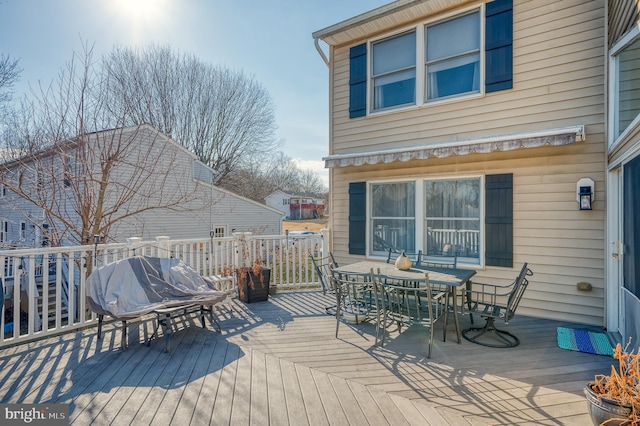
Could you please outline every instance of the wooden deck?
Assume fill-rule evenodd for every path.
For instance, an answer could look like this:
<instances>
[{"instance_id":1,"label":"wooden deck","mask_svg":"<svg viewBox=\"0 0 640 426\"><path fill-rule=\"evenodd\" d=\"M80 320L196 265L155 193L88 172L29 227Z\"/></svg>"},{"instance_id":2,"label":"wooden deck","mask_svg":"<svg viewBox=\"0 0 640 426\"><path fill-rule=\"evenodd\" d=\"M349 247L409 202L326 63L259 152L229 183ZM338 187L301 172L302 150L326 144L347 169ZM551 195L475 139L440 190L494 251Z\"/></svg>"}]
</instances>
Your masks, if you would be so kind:
<instances>
[{"instance_id":1,"label":"wooden deck","mask_svg":"<svg viewBox=\"0 0 640 426\"><path fill-rule=\"evenodd\" d=\"M223 332L200 328L198 320L186 319L172 337L171 353L164 353L164 339L153 341L150 347L139 344L152 329L151 320L130 326L130 350L120 351L120 331L107 324L103 340L97 342L95 328L81 333L65 335L0 351L0 403L69 403L72 424L80 425L268 425L477 425L492 424L581 425L590 424L582 388L595 374L608 372L614 358L562 350L556 345L556 327L566 323L519 317L507 327L522 340L519 347L511 349L492 349L464 341L457 345L452 329L443 343L441 332L436 333L432 359L426 359L426 329L416 325L398 334L394 326L385 348L373 347L374 326L365 323L357 326L340 325L340 339L335 339L335 319L323 312L333 299L318 292L282 292L268 301L247 305L234 300L232 312L222 308L218 315ZM463 328L469 320L462 318Z\"/></svg>"}]
</instances>

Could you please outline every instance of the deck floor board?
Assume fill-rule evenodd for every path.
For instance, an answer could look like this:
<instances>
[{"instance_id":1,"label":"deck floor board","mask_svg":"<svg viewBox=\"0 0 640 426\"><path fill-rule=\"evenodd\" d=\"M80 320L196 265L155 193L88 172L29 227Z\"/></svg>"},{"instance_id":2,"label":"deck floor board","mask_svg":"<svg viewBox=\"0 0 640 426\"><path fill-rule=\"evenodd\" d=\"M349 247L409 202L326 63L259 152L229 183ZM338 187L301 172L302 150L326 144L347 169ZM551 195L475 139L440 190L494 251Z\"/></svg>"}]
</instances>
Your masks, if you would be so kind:
<instances>
[{"instance_id":1,"label":"deck floor board","mask_svg":"<svg viewBox=\"0 0 640 426\"><path fill-rule=\"evenodd\" d=\"M499 424L582 425L590 422L582 389L595 375L608 372L614 358L564 350L557 347L556 328L570 323L517 316L506 328L521 339L520 346L510 349L487 348L464 341L457 344L452 320L447 329L447 340L443 342L441 324L436 331L431 359L426 358L428 329L421 326L404 327L401 333L391 324L384 348L373 346L375 326L366 322L357 325L341 324L337 340L335 336L335 318L326 314L324 307L333 304L333 296L311 291L280 292L267 302L245 304L234 299L231 310L224 306L217 312L222 332L208 325L204 330L194 317L175 321L169 353L165 353L165 340L162 334L147 347L144 340L153 332L153 320L138 321L128 325L129 350L120 349L120 323L105 324L101 341L96 339L95 328L0 350L0 403L70 403L71 425L198 425L209 424L258 425L494 425ZM470 326L469 316L461 316L461 327Z\"/></svg>"}]
</instances>

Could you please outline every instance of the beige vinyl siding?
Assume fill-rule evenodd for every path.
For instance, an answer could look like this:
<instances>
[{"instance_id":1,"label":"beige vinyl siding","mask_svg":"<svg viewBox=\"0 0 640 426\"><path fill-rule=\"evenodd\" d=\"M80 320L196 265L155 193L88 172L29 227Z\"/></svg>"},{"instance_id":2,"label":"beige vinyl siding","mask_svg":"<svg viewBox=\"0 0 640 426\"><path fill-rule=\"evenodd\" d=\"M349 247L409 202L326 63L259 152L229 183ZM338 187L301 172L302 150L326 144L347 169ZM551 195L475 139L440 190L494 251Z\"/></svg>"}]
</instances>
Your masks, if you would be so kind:
<instances>
[{"instance_id":1,"label":"beige vinyl siding","mask_svg":"<svg viewBox=\"0 0 640 426\"><path fill-rule=\"evenodd\" d=\"M603 114L602 96L604 81L603 8L599 19L593 17L602 1L582 2L567 2L575 5L552 13L556 18L553 24L536 33L518 15L521 2L514 1L514 89L474 98L380 113L365 118L352 120L348 119L348 62L349 46L336 50L333 93L333 154L386 148L391 143L395 147L469 139L500 134L521 132L526 125L526 131L562 127L567 119L576 118L571 124L580 124L582 117ZM529 2L539 6L535 10L542 21L548 20L554 2ZM566 34L565 26L571 26L576 34L570 37ZM509 118L508 126L501 120ZM599 43L593 41L599 38Z\"/></svg>"},{"instance_id":2,"label":"beige vinyl siding","mask_svg":"<svg viewBox=\"0 0 640 426\"><path fill-rule=\"evenodd\" d=\"M348 254L348 183L406 178L447 177L485 174L514 173L514 269L489 267L478 271L477 281L506 283L514 278L523 262L528 262L535 274L519 309L522 314L599 325L604 323L605 171L604 81L605 49L604 1L514 1L513 89L459 100L386 112L352 120L348 119L348 49L364 40L335 48L332 66L332 105L330 154L344 154L483 138L579 125L585 125L586 140L562 147L547 147L406 162L331 169L332 247L340 263L362 259ZM576 199L576 183L582 176L594 179L596 188L594 211L579 211ZM576 283L590 282L594 289L589 292L577 291Z\"/></svg>"},{"instance_id":3,"label":"beige vinyl siding","mask_svg":"<svg viewBox=\"0 0 640 426\"><path fill-rule=\"evenodd\" d=\"M355 261L359 256L348 256L348 185L341 182L351 182L420 177L458 176L501 173L514 173L514 269L489 267L478 271L476 279L482 282L500 282L505 284L517 274L517 270L526 260L535 274L520 308L521 312L531 315L601 325L603 320L604 292L604 172L592 173L582 160L588 161L589 154L582 156L566 152L566 147L521 150L516 157L511 153L492 154L490 159L482 155L473 155L451 159L417 161L387 165L384 171L381 166L338 168L334 170L334 185L332 194L334 222L333 250L340 262ZM587 174L596 181L595 210L587 212L577 210L576 193L576 181ZM594 289L588 293L577 291L576 284L582 281L590 282Z\"/></svg>"}]
</instances>

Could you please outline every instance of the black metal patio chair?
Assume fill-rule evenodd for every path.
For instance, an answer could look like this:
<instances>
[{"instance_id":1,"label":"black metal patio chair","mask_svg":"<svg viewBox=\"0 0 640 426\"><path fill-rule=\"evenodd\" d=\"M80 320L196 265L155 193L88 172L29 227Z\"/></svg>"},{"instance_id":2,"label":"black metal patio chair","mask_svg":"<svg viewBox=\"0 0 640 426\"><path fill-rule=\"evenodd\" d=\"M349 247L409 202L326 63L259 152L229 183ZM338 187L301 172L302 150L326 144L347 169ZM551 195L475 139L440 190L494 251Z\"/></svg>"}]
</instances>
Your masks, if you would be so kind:
<instances>
[{"instance_id":1,"label":"black metal patio chair","mask_svg":"<svg viewBox=\"0 0 640 426\"><path fill-rule=\"evenodd\" d=\"M435 290L430 282L428 272L425 273L425 281L418 286L407 286L405 281L381 277L378 271L378 275L372 275L373 286L381 313L377 318L376 341L380 340L380 346L384 345L387 322L391 321L396 323L400 333L403 326L420 325L429 327L429 339L427 357L431 357L435 323L444 316L447 309L445 304L446 292Z\"/></svg>"},{"instance_id":2,"label":"black metal patio chair","mask_svg":"<svg viewBox=\"0 0 640 426\"><path fill-rule=\"evenodd\" d=\"M317 274L322 287L323 293L324 295L330 288L330 284L331 268L337 268L338 264L335 260L333 255L330 251L327 256L321 257L313 257L310 253L309 257L311 258L315 270Z\"/></svg>"},{"instance_id":3,"label":"black metal patio chair","mask_svg":"<svg viewBox=\"0 0 640 426\"><path fill-rule=\"evenodd\" d=\"M467 289L469 313L478 315L486 320L484 327L474 327L463 330L462 334L465 339L471 342L486 346L499 348L516 347L519 343L519 339L507 331L496 329L495 320L502 320L506 326L514 318L516 310L529 282L527 278L534 273L528 268L528 264L524 263L523 267L514 282L505 286L473 282L471 291ZM479 287L479 290L474 290L473 287Z\"/></svg>"},{"instance_id":4,"label":"black metal patio chair","mask_svg":"<svg viewBox=\"0 0 640 426\"><path fill-rule=\"evenodd\" d=\"M365 274L359 273L340 273L331 268L331 272L330 279L336 302L334 314L336 318L336 337L337 339L340 323L343 321L354 324L359 324L359 323L370 319L378 314L377 306L373 301L374 291L372 285L371 278L373 271Z\"/></svg>"}]
</instances>

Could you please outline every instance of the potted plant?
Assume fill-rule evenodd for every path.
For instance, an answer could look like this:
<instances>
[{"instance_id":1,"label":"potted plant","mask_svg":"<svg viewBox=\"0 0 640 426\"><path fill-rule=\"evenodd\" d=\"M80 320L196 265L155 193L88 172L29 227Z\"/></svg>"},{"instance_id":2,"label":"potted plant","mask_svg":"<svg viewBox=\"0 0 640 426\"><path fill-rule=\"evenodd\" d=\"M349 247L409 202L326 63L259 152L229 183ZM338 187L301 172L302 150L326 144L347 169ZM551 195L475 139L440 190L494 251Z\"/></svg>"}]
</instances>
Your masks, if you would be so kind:
<instances>
[{"instance_id":1,"label":"potted plant","mask_svg":"<svg viewBox=\"0 0 640 426\"><path fill-rule=\"evenodd\" d=\"M256 260L251 266L237 267L235 271L238 288L238 298L244 302L249 303L264 301L268 299L270 288L270 269L263 266L262 261Z\"/></svg>"},{"instance_id":2,"label":"potted plant","mask_svg":"<svg viewBox=\"0 0 640 426\"><path fill-rule=\"evenodd\" d=\"M595 426L603 424L608 426L619 425L640 425L640 354L628 350L630 341L623 350L621 344L617 343L614 353L614 357L618 362L618 369L613 365L609 375L597 375L594 380L587 385L585 392L589 412Z\"/></svg>"}]
</instances>

